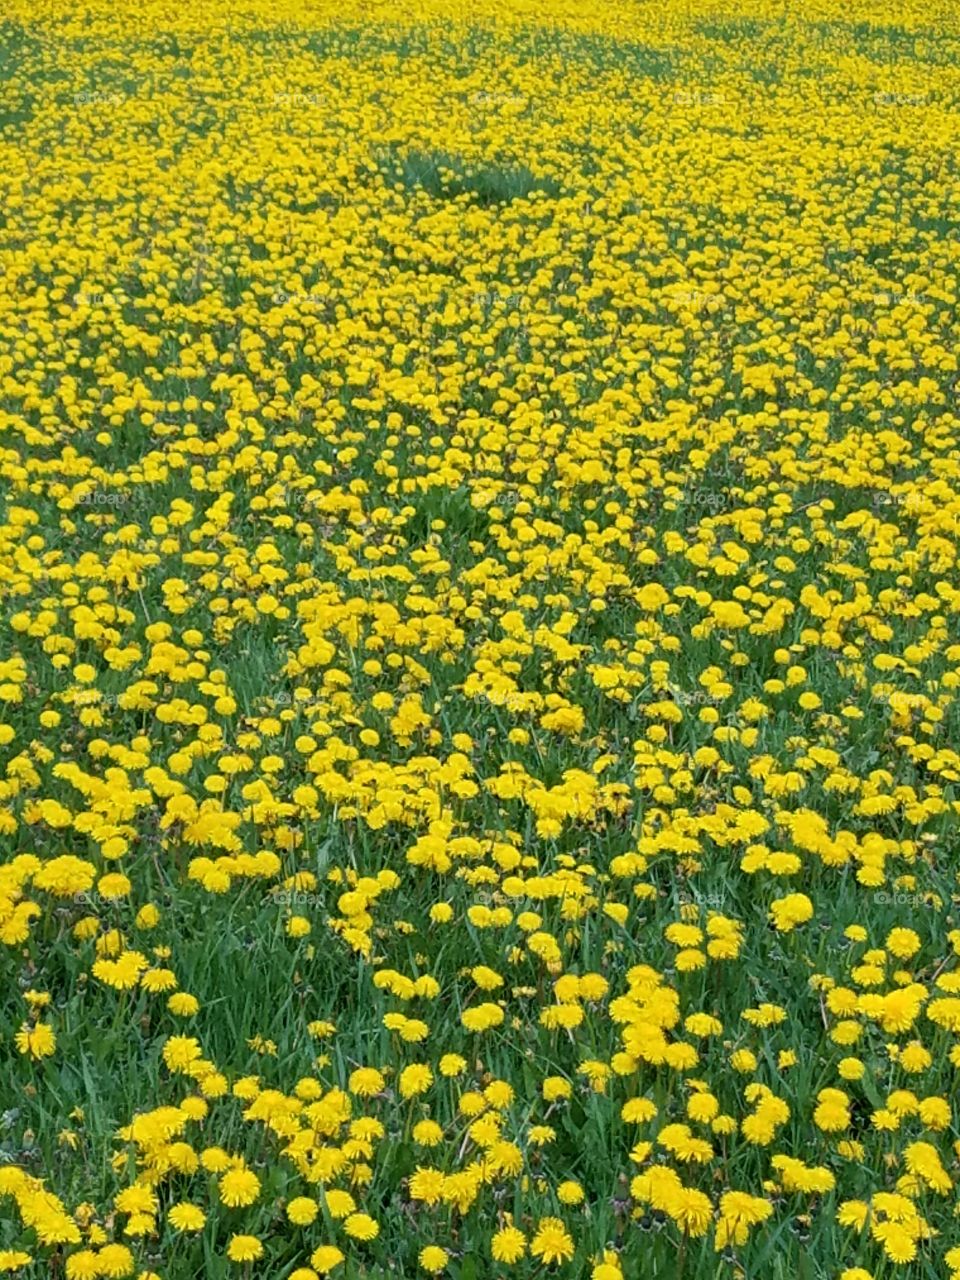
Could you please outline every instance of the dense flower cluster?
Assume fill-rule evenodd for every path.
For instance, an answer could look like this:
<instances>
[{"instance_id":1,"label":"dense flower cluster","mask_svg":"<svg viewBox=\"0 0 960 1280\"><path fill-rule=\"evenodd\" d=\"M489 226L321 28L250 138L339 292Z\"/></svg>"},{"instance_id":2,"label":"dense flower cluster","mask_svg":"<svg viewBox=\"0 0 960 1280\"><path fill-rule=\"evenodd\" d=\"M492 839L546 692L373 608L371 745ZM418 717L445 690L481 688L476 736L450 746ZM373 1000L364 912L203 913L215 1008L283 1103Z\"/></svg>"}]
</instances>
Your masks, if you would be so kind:
<instances>
[{"instance_id":1,"label":"dense flower cluster","mask_svg":"<svg viewBox=\"0 0 960 1280\"><path fill-rule=\"evenodd\" d=\"M172 5L10 0L0 24L0 838L0 1274L153 1280L394 1276L869 1280L959 1280L960 832L960 256L954 231L960 128L960 13L938 0L606 4L568 0L416 0Z\"/></svg>"}]
</instances>

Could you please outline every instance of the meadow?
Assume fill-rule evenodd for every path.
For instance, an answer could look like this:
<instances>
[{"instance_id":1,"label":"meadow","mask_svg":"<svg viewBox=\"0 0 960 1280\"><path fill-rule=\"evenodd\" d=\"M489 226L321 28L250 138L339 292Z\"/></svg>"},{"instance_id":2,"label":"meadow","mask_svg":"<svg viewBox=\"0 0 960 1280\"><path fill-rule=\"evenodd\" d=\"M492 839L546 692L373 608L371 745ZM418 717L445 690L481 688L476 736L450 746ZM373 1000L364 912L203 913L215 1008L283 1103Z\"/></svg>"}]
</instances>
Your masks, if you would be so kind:
<instances>
[{"instance_id":1,"label":"meadow","mask_svg":"<svg viewBox=\"0 0 960 1280\"><path fill-rule=\"evenodd\" d=\"M290 0L6 2L0 35L0 1269L24 1280L416 1280L960 1280L960 9L942 0L581 0Z\"/></svg>"}]
</instances>

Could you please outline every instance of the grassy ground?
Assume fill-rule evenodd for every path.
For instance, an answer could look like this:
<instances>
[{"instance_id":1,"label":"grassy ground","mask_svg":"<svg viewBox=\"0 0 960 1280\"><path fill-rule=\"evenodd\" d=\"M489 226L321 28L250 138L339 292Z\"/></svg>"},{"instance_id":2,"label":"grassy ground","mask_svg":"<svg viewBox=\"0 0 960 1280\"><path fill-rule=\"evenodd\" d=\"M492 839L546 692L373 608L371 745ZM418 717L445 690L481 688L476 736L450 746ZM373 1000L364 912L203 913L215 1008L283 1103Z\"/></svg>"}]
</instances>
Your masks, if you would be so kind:
<instances>
[{"instance_id":1,"label":"grassy ground","mask_svg":"<svg viewBox=\"0 0 960 1280\"><path fill-rule=\"evenodd\" d=\"M0 964L0 1268L30 1277L365 1277L886 1280L960 1276L957 994L960 741L958 174L960 23L948 5L822 0L796 13L773 4L479 4L162 6L12 2L0 27Z\"/></svg>"}]
</instances>

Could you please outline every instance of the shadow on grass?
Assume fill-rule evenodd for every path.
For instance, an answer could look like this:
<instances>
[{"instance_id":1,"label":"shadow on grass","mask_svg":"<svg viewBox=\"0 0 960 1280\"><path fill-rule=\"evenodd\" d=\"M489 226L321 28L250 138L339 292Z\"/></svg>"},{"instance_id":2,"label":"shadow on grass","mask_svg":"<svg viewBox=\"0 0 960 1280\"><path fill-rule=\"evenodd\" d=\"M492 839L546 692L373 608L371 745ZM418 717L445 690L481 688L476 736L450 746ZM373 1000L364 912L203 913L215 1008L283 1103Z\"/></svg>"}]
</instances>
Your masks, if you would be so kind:
<instances>
[{"instance_id":1,"label":"shadow on grass","mask_svg":"<svg viewBox=\"0 0 960 1280\"><path fill-rule=\"evenodd\" d=\"M563 189L556 180L537 176L526 166L500 166L487 163L475 167L458 157L443 153L413 152L402 154L395 152L381 153L377 158L378 167L390 184L408 191L422 190L436 200L453 200L465 195L478 204L489 206L526 198L537 191L555 198Z\"/></svg>"}]
</instances>

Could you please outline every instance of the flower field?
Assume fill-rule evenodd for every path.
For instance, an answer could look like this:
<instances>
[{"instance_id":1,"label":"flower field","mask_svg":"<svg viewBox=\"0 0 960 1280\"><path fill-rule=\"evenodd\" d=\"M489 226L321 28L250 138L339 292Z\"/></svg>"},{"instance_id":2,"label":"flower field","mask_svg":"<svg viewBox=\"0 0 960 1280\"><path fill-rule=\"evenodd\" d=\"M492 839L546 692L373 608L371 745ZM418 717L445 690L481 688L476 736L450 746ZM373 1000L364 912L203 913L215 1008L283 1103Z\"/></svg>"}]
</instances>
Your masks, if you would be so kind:
<instances>
[{"instance_id":1,"label":"flower field","mask_svg":"<svg viewBox=\"0 0 960 1280\"><path fill-rule=\"evenodd\" d=\"M111 3L8 0L0 30L0 1271L30 1280L317 1280L545 1280L960 1280L960 9L944 0L622 0L342 0Z\"/></svg>"}]
</instances>

